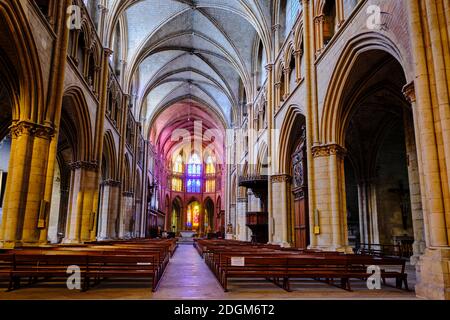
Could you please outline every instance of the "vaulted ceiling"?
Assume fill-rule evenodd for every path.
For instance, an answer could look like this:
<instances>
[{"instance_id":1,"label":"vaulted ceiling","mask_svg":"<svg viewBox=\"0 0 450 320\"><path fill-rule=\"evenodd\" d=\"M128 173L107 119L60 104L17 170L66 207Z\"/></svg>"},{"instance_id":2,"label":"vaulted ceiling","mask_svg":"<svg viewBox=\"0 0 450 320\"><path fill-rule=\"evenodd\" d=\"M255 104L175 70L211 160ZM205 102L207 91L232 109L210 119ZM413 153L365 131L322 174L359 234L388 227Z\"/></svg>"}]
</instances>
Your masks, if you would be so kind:
<instances>
[{"instance_id":1,"label":"vaulted ceiling","mask_svg":"<svg viewBox=\"0 0 450 320\"><path fill-rule=\"evenodd\" d=\"M127 62L124 74L124 89L137 97L135 117L142 121L144 132L154 143L164 141L163 134L177 122L171 121L156 121L162 113L165 119L182 119L183 111L179 106L195 105L196 118L201 116L206 125L214 119L220 123L208 127L218 127L222 130L232 126L237 112L241 91L245 90L247 95L251 95L252 85L252 59L256 44L263 43L268 53L270 46L270 32L271 18L270 1L237 0L108 0L109 18L106 26L111 44L118 22L123 35L123 59ZM170 147L162 147L167 151Z\"/></svg>"}]
</instances>

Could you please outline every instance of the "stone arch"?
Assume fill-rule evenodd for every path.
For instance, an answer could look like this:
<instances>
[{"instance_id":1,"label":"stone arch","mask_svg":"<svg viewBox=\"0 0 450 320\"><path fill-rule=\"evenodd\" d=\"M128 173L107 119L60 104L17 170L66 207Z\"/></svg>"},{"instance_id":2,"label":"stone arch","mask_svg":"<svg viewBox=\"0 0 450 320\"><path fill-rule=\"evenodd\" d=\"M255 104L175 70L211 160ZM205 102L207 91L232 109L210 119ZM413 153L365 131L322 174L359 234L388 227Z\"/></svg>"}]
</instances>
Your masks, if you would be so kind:
<instances>
[{"instance_id":1,"label":"stone arch","mask_svg":"<svg viewBox=\"0 0 450 320\"><path fill-rule=\"evenodd\" d=\"M44 119L44 98L42 74L40 66L39 56L30 27L27 21L26 15L23 10L21 2L17 1L0 1L0 29L2 32L0 36L0 56L3 58L2 68L8 75L5 82L12 84L13 101L12 116L13 121L30 121L36 123L42 123ZM15 75L12 79L10 75ZM6 62L7 67L3 66Z\"/></svg>"},{"instance_id":2,"label":"stone arch","mask_svg":"<svg viewBox=\"0 0 450 320\"><path fill-rule=\"evenodd\" d=\"M348 117L348 112L346 115L342 101L344 98L344 87L356 61L359 56L364 53L371 50L380 50L389 54L397 60L403 68L404 71L407 70L400 51L391 39L379 33L371 32L358 35L348 42L339 59L330 80L330 84L324 101L324 105L320 123L319 141L326 144L335 143L343 145L345 130L344 126L346 117ZM406 79L410 78L406 73Z\"/></svg>"},{"instance_id":3,"label":"stone arch","mask_svg":"<svg viewBox=\"0 0 450 320\"><path fill-rule=\"evenodd\" d=\"M113 136L111 131L107 130L104 135L104 155L108 164L108 167L109 171L107 176L106 179L112 179L116 180L118 179L117 170L117 155Z\"/></svg>"},{"instance_id":4,"label":"stone arch","mask_svg":"<svg viewBox=\"0 0 450 320\"><path fill-rule=\"evenodd\" d=\"M93 159L93 135L89 111L82 89L78 87L71 87L65 90L63 100L63 104L61 120L61 127L63 127L64 123L69 126L74 126L75 131L70 133L76 143L74 146L74 161L89 161Z\"/></svg>"},{"instance_id":5,"label":"stone arch","mask_svg":"<svg viewBox=\"0 0 450 320\"><path fill-rule=\"evenodd\" d=\"M305 116L303 110L299 106L295 105L291 105L288 110L283 121L280 132L279 145L279 156L278 160L280 173L289 173L289 168L291 153L290 151L292 148L294 141L292 141L292 134L297 129L299 121L304 121Z\"/></svg>"},{"instance_id":6,"label":"stone arch","mask_svg":"<svg viewBox=\"0 0 450 320\"><path fill-rule=\"evenodd\" d=\"M268 165L268 147L266 143L267 142L261 141L259 142L256 169L257 174L263 175L267 175Z\"/></svg>"}]
</instances>

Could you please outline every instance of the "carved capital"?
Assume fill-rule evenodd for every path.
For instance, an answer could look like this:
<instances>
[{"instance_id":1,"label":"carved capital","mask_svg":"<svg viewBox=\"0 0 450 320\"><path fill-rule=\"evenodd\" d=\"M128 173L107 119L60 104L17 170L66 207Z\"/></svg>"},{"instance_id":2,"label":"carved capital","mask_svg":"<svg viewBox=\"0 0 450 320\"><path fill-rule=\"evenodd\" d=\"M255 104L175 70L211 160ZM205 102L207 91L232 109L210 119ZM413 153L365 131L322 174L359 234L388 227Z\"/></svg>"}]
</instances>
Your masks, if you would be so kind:
<instances>
[{"instance_id":1,"label":"carved capital","mask_svg":"<svg viewBox=\"0 0 450 320\"><path fill-rule=\"evenodd\" d=\"M41 125L26 121L17 122L10 126L10 130L12 138L15 139L24 135L26 135L44 139L51 140L54 135L55 131L52 127Z\"/></svg>"},{"instance_id":2,"label":"carved capital","mask_svg":"<svg viewBox=\"0 0 450 320\"><path fill-rule=\"evenodd\" d=\"M281 25L280 24L276 24L272 26L272 30L273 32L277 32L281 27Z\"/></svg>"},{"instance_id":3,"label":"carved capital","mask_svg":"<svg viewBox=\"0 0 450 320\"><path fill-rule=\"evenodd\" d=\"M323 23L325 19L324 15L318 15L320 16L316 16L314 19L314 23L319 24Z\"/></svg>"},{"instance_id":4,"label":"carved capital","mask_svg":"<svg viewBox=\"0 0 450 320\"><path fill-rule=\"evenodd\" d=\"M323 145L317 146L312 147L312 154L314 158L332 156L330 155L335 155L339 157L344 158L347 153L346 149L337 144L331 144L327 145Z\"/></svg>"},{"instance_id":5,"label":"carved capital","mask_svg":"<svg viewBox=\"0 0 450 320\"><path fill-rule=\"evenodd\" d=\"M104 181L101 183L105 186L116 187L120 186L121 182L116 180L109 179Z\"/></svg>"},{"instance_id":6,"label":"carved capital","mask_svg":"<svg viewBox=\"0 0 450 320\"><path fill-rule=\"evenodd\" d=\"M271 183L277 183L290 182L292 178L290 175L284 174L280 174L278 175L273 175L270 177Z\"/></svg>"},{"instance_id":7,"label":"carved capital","mask_svg":"<svg viewBox=\"0 0 450 320\"><path fill-rule=\"evenodd\" d=\"M294 54L297 58L302 56L303 54L303 50L301 49L297 49L299 50L295 50L294 53Z\"/></svg>"},{"instance_id":8,"label":"carved capital","mask_svg":"<svg viewBox=\"0 0 450 320\"><path fill-rule=\"evenodd\" d=\"M109 9L105 6L101 4L97 4L99 5L97 7L100 12L105 13L105 14L109 12Z\"/></svg>"},{"instance_id":9,"label":"carved capital","mask_svg":"<svg viewBox=\"0 0 450 320\"><path fill-rule=\"evenodd\" d=\"M416 101L415 87L414 82L410 82L410 83L404 86L402 90L405 97L408 101L410 103L415 103Z\"/></svg>"},{"instance_id":10,"label":"carved capital","mask_svg":"<svg viewBox=\"0 0 450 320\"><path fill-rule=\"evenodd\" d=\"M127 191L122 193L123 197L129 198L133 198L134 196L134 192Z\"/></svg>"},{"instance_id":11,"label":"carved capital","mask_svg":"<svg viewBox=\"0 0 450 320\"><path fill-rule=\"evenodd\" d=\"M69 164L69 168L73 171L77 170L82 169L89 171L97 171L98 169L98 164L95 162L81 161L77 161Z\"/></svg>"},{"instance_id":12,"label":"carved capital","mask_svg":"<svg viewBox=\"0 0 450 320\"><path fill-rule=\"evenodd\" d=\"M114 52L112 49L108 48L104 48L104 55L105 53L106 57L110 57Z\"/></svg>"},{"instance_id":13,"label":"carved capital","mask_svg":"<svg viewBox=\"0 0 450 320\"><path fill-rule=\"evenodd\" d=\"M271 72L273 70L273 66L275 65L272 64L268 64L265 66L265 70L269 72Z\"/></svg>"}]
</instances>

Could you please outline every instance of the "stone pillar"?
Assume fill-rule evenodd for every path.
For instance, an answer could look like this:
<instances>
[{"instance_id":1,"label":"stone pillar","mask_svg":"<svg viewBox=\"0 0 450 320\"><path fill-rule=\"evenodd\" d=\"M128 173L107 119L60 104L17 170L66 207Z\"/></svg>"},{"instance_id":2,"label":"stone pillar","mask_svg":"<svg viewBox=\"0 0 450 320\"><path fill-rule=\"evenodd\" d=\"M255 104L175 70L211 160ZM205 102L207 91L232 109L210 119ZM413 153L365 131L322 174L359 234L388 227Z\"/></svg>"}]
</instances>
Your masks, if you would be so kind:
<instances>
[{"instance_id":1,"label":"stone pillar","mask_svg":"<svg viewBox=\"0 0 450 320\"><path fill-rule=\"evenodd\" d=\"M368 244L379 244L378 218L377 211L376 192L376 188L370 180L362 180L358 182L358 198L360 233L360 242Z\"/></svg>"},{"instance_id":2,"label":"stone pillar","mask_svg":"<svg viewBox=\"0 0 450 320\"><path fill-rule=\"evenodd\" d=\"M449 69L449 61L443 56L449 54L450 47L445 34L445 20L450 18L450 13L447 6L446 10L442 7L444 2L426 0L424 1L412 0L407 2L411 40L413 51L415 71L414 80L416 103L413 109L414 121L416 125L416 142L418 146L419 174L424 176L421 180L421 186L424 214L426 243L427 247L424 254L419 259L417 266L417 277L416 294L421 297L436 299L450 299L450 238L449 231L450 225L448 209L450 205L449 193L450 151L450 134L449 81L445 71Z\"/></svg>"},{"instance_id":3,"label":"stone pillar","mask_svg":"<svg viewBox=\"0 0 450 320\"><path fill-rule=\"evenodd\" d=\"M420 148L418 153L419 165L419 174L423 173L421 184L424 214L426 242L427 248L416 266L418 282L416 286L416 294L421 297L436 299L450 299L450 237L448 231L450 227L449 214L449 182L450 140L449 82L445 72L449 67L449 61L443 56L449 54L449 44L441 26L442 20L450 19L450 12L442 7L444 2L410 0L407 5L410 26L410 32L415 70L414 80L416 103L413 111L416 127L416 142Z\"/></svg>"},{"instance_id":4,"label":"stone pillar","mask_svg":"<svg viewBox=\"0 0 450 320\"><path fill-rule=\"evenodd\" d=\"M275 175L271 176L271 182L273 191L272 196L273 208L274 229L274 233L272 243L280 245L284 247L289 247L289 222L288 224L289 218L288 214L289 206L289 197L287 193L288 191L288 184L290 183L291 177L285 173L280 175Z\"/></svg>"},{"instance_id":5,"label":"stone pillar","mask_svg":"<svg viewBox=\"0 0 450 320\"><path fill-rule=\"evenodd\" d=\"M131 238L131 234L130 223L133 213L133 202L134 192L123 192L122 196L121 209L121 213L118 218L119 228L118 233L118 237L121 239L127 238Z\"/></svg>"},{"instance_id":6,"label":"stone pillar","mask_svg":"<svg viewBox=\"0 0 450 320\"><path fill-rule=\"evenodd\" d=\"M287 67L283 69L284 75L284 80L285 80L283 85L285 89L284 88L284 93L283 100L286 101L290 94L290 78L289 78L291 70L289 67Z\"/></svg>"},{"instance_id":7,"label":"stone pillar","mask_svg":"<svg viewBox=\"0 0 450 320\"><path fill-rule=\"evenodd\" d=\"M302 49L299 49L294 52L295 57L296 73L296 82L298 83L300 82L302 77L301 70L301 60L303 53Z\"/></svg>"},{"instance_id":8,"label":"stone pillar","mask_svg":"<svg viewBox=\"0 0 450 320\"><path fill-rule=\"evenodd\" d=\"M77 161L70 165L72 172L71 176L68 221L64 243L82 243L86 241L91 241L96 239L92 232L96 229L95 223L96 219L95 196L98 192L97 175L98 165L94 162Z\"/></svg>"},{"instance_id":9,"label":"stone pillar","mask_svg":"<svg viewBox=\"0 0 450 320\"><path fill-rule=\"evenodd\" d=\"M411 258L411 264L416 265L420 257L425 251L426 245L425 238L424 223L423 208L422 203L424 199L422 199L421 185L423 177L419 170L419 163L422 162L417 152L418 148L416 142L414 126L414 120L410 113L404 111L405 142L408 161L408 171L412 218L414 234L413 255ZM403 89L405 96L411 104L414 110L416 107L416 102L413 82Z\"/></svg>"},{"instance_id":10,"label":"stone pillar","mask_svg":"<svg viewBox=\"0 0 450 320\"><path fill-rule=\"evenodd\" d=\"M101 200L101 205L99 215L99 228L98 232L97 239L101 240L118 238L115 230L115 226L116 220L118 216L118 199L120 182L112 180L107 180L103 182Z\"/></svg>"},{"instance_id":11,"label":"stone pillar","mask_svg":"<svg viewBox=\"0 0 450 320\"><path fill-rule=\"evenodd\" d=\"M39 241L41 231L45 228L46 215L48 211L46 206L42 206L44 198L46 178L46 163L47 165L50 142L54 132L52 128L25 121L15 122L11 127L11 134L12 138L11 151L4 202L2 221L0 232L0 241L5 248L12 248L18 246L31 244L36 245Z\"/></svg>"},{"instance_id":12,"label":"stone pillar","mask_svg":"<svg viewBox=\"0 0 450 320\"><path fill-rule=\"evenodd\" d=\"M316 204L317 213L313 214L312 221L314 221L314 214L319 214L319 222L320 232L316 234L312 229L311 237L315 239L311 243L311 247L323 250L349 252L354 252L348 245L348 238L345 190L344 157L346 151L341 146L334 144L317 146L312 148L314 167L316 174L312 189L318 196L318 200Z\"/></svg>"},{"instance_id":13,"label":"stone pillar","mask_svg":"<svg viewBox=\"0 0 450 320\"><path fill-rule=\"evenodd\" d=\"M249 231L247 226L246 225L246 216L248 209L248 201L246 197L242 198L237 198L236 211L237 219L237 226L236 230L237 240L244 241L248 241L249 239Z\"/></svg>"}]
</instances>

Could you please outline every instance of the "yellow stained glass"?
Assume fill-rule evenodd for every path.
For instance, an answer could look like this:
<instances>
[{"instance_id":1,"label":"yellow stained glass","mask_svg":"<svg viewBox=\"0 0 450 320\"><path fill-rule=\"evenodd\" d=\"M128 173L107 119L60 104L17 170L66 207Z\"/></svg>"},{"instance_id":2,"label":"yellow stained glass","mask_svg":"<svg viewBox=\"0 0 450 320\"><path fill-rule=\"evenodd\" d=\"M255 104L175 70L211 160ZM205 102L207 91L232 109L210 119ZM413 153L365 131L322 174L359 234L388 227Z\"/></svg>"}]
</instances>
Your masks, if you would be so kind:
<instances>
[{"instance_id":1,"label":"yellow stained glass","mask_svg":"<svg viewBox=\"0 0 450 320\"><path fill-rule=\"evenodd\" d=\"M211 156L209 156L206 161L206 174L215 174L215 167L213 159Z\"/></svg>"},{"instance_id":2,"label":"yellow stained glass","mask_svg":"<svg viewBox=\"0 0 450 320\"><path fill-rule=\"evenodd\" d=\"M206 183L206 191L207 193L211 193L215 192L215 180L207 180Z\"/></svg>"},{"instance_id":3,"label":"yellow stained glass","mask_svg":"<svg viewBox=\"0 0 450 320\"><path fill-rule=\"evenodd\" d=\"M174 178L176 177L172 178L172 190L177 192L181 192L182 190L182 179L178 178Z\"/></svg>"},{"instance_id":4,"label":"yellow stained glass","mask_svg":"<svg viewBox=\"0 0 450 320\"><path fill-rule=\"evenodd\" d=\"M181 155L178 155L175 160L173 164L172 172L173 171L175 173L182 173L184 172L183 167L183 161Z\"/></svg>"}]
</instances>

